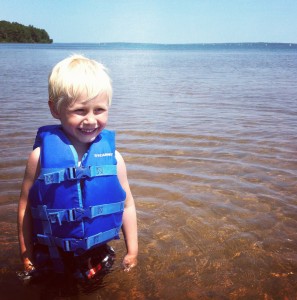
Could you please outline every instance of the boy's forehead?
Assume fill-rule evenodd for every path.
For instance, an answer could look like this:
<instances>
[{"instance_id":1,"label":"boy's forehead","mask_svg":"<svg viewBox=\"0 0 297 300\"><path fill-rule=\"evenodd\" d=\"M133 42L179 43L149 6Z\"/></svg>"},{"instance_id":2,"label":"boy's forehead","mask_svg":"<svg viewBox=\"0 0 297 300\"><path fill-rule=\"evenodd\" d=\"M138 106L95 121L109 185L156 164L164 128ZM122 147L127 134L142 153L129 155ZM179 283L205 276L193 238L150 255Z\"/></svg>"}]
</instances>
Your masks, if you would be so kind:
<instances>
[{"instance_id":1,"label":"boy's forehead","mask_svg":"<svg viewBox=\"0 0 297 300\"><path fill-rule=\"evenodd\" d=\"M97 102L101 104L107 104L108 106L109 100L109 99L106 93L99 94L94 97L90 98L87 94L84 93L80 95L68 105L71 106L78 104L85 105L86 105L92 102Z\"/></svg>"}]
</instances>

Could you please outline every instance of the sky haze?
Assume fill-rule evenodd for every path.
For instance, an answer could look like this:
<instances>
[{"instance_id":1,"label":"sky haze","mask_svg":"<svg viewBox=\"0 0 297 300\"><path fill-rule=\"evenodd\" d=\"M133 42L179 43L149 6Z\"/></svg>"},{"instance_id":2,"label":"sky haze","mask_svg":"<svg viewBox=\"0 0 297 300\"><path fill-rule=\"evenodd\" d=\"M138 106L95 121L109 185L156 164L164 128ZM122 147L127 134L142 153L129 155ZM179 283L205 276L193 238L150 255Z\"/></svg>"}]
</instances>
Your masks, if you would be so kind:
<instances>
[{"instance_id":1,"label":"sky haze","mask_svg":"<svg viewBox=\"0 0 297 300\"><path fill-rule=\"evenodd\" d=\"M0 20L10 21L45 29L55 42L99 43L104 42L133 42L170 44L175 43L212 43L235 42L272 42L297 43L297 0L291 0L169 0L52 0L0 0Z\"/></svg>"}]
</instances>

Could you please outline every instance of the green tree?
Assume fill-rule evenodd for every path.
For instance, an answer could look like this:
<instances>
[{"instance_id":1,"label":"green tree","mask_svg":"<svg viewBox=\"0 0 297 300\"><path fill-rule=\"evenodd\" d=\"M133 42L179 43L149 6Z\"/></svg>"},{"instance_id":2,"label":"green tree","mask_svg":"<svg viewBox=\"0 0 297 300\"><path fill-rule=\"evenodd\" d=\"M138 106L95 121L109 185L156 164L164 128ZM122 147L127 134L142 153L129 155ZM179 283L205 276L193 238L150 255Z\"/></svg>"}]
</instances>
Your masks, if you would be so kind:
<instances>
[{"instance_id":1,"label":"green tree","mask_svg":"<svg viewBox=\"0 0 297 300\"><path fill-rule=\"evenodd\" d=\"M49 36L47 32L43 29L35 28L35 27L31 25L27 26L14 22L11 23L7 21L0 21L0 42L5 43L52 43L53 41Z\"/></svg>"}]
</instances>

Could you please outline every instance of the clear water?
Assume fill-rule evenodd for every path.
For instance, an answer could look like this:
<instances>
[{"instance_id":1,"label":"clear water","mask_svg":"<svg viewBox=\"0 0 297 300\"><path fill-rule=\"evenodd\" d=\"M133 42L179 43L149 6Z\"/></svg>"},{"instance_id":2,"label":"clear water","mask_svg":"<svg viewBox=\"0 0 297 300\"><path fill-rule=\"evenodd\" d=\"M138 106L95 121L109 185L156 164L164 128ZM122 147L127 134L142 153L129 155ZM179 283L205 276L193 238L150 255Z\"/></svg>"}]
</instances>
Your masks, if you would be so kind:
<instances>
[{"instance_id":1,"label":"clear water","mask_svg":"<svg viewBox=\"0 0 297 300\"><path fill-rule=\"evenodd\" d=\"M296 299L297 283L297 184L297 52L296 47L274 45L202 47L183 48L179 46L166 48L107 45L54 44L50 45L0 45L0 133L1 137L0 178L0 285L1 299L37 299L41 295L52 295L47 299ZM15 272L21 268L18 256L16 216L17 204L25 163L32 146L36 130L40 126L54 123L47 107L47 76L54 64L72 53L80 53L103 62L109 69L113 79L114 95L108 128L117 131L117 146L126 161L130 183L137 204L140 248L139 265L131 273L124 273L119 266L125 251L123 239L112 243L117 253L117 260L112 272L106 276L100 287L88 294L78 290L73 296L59 290L55 296L51 287L38 286L24 288L17 280Z\"/></svg>"}]
</instances>

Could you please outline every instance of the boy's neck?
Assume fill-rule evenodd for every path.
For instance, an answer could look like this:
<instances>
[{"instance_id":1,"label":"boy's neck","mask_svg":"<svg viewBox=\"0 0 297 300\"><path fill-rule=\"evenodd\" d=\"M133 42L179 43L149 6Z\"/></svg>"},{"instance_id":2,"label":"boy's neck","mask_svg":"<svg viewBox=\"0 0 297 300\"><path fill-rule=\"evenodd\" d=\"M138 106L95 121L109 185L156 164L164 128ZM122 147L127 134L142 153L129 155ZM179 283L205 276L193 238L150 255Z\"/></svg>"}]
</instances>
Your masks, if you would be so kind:
<instances>
[{"instance_id":1,"label":"boy's neck","mask_svg":"<svg viewBox=\"0 0 297 300\"><path fill-rule=\"evenodd\" d=\"M68 136L68 138L75 150L76 150L78 158L78 161L81 161L84 155L88 150L90 146L90 144L88 143L83 143L79 142Z\"/></svg>"},{"instance_id":2,"label":"boy's neck","mask_svg":"<svg viewBox=\"0 0 297 300\"><path fill-rule=\"evenodd\" d=\"M75 145L73 144L74 147L77 153L78 157L78 161L82 161L82 158L84 155L88 150L90 146L90 144L85 144L79 143L81 144Z\"/></svg>"},{"instance_id":3,"label":"boy's neck","mask_svg":"<svg viewBox=\"0 0 297 300\"><path fill-rule=\"evenodd\" d=\"M64 131L65 134L72 145L76 151L77 153L79 163L80 162L81 162L84 155L88 150L91 144L92 143L84 143L80 142L72 137L70 136Z\"/></svg>"}]
</instances>

